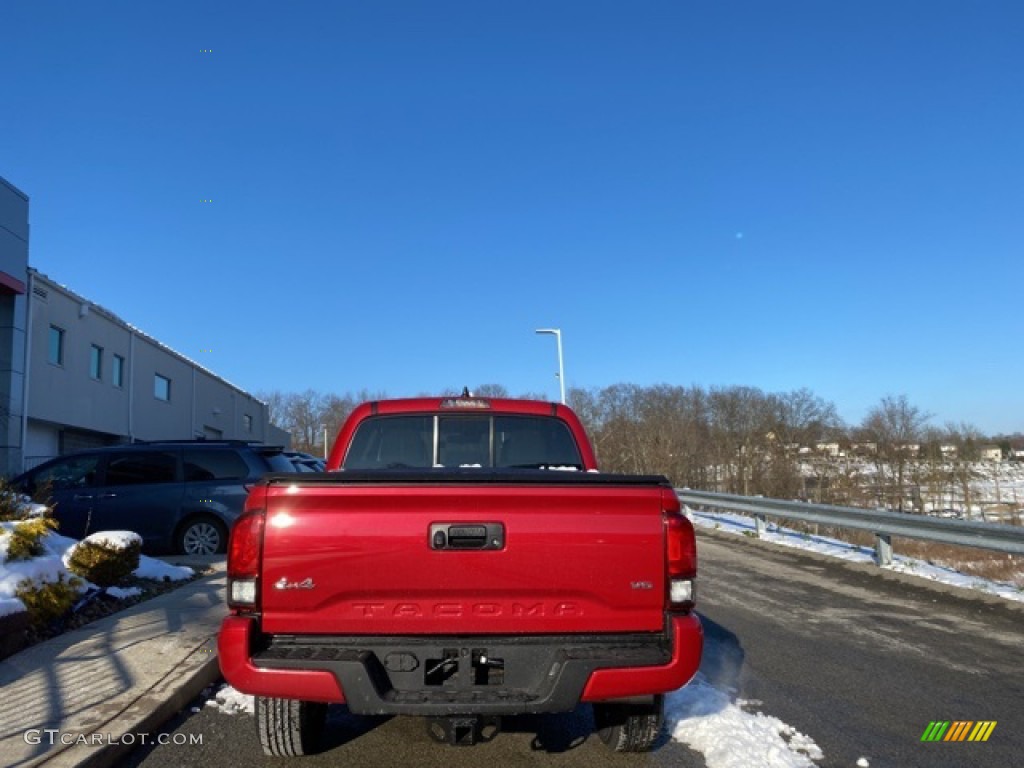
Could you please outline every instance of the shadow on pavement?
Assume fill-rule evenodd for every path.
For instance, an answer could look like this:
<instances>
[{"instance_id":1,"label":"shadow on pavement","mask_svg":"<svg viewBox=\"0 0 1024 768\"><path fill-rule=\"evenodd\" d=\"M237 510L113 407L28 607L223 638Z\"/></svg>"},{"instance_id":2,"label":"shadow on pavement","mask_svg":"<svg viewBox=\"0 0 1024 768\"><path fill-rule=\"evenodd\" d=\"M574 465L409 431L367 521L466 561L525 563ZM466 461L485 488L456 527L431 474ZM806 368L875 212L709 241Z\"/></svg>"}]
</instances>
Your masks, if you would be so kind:
<instances>
[{"instance_id":1,"label":"shadow on pavement","mask_svg":"<svg viewBox=\"0 0 1024 768\"><path fill-rule=\"evenodd\" d=\"M352 714L345 705L333 704L328 707L326 728L320 744L319 751L328 751L342 746L369 733L391 720L391 716L364 716Z\"/></svg>"},{"instance_id":2,"label":"shadow on pavement","mask_svg":"<svg viewBox=\"0 0 1024 768\"><path fill-rule=\"evenodd\" d=\"M701 614L701 622L704 629L705 644L699 672L708 683L721 690L728 692L735 692L739 690L739 681L745 658L745 653L737 636L726 628Z\"/></svg>"}]
</instances>

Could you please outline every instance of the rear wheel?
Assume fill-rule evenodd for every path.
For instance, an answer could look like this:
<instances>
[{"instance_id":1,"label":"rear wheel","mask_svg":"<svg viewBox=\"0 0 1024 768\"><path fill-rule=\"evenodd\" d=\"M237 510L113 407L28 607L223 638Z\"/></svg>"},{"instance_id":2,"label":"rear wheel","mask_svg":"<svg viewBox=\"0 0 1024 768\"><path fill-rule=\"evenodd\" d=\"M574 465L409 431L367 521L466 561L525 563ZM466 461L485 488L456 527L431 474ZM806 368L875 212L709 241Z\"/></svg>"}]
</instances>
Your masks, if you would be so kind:
<instances>
[{"instance_id":1,"label":"rear wheel","mask_svg":"<svg viewBox=\"0 0 1024 768\"><path fill-rule=\"evenodd\" d=\"M225 526L218 519L208 516L203 516L190 519L181 526L177 538L177 549L180 554L195 555L209 555L221 553L226 551L227 539L227 532Z\"/></svg>"},{"instance_id":2,"label":"rear wheel","mask_svg":"<svg viewBox=\"0 0 1024 768\"><path fill-rule=\"evenodd\" d=\"M642 752L649 751L658 739L663 720L664 696L656 695L651 702L641 703L599 703L593 705L595 721L600 738L609 748L616 752Z\"/></svg>"},{"instance_id":3,"label":"rear wheel","mask_svg":"<svg viewBox=\"0 0 1024 768\"><path fill-rule=\"evenodd\" d=\"M261 745L265 754L271 756L299 756L311 754L316 750L326 723L327 705L322 703L263 697L255 697L255 713Z\"/></svg>"}]
</instances>

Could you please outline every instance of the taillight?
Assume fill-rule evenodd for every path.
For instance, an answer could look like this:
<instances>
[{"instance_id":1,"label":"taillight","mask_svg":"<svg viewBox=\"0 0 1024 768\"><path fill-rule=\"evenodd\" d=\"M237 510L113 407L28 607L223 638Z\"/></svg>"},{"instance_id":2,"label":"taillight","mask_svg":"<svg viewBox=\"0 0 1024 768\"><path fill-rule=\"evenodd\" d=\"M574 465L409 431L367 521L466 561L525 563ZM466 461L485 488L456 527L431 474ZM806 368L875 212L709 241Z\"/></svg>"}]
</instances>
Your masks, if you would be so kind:
<instances>
[{"instance_id":1,"label":"taillight","mask_svg":"<svg viewBox=\"0 0 1024 768\"><path fill-rule=\"evenodd\" d=\"M229 541L227 566L228 578L228 606L233 609L252 610L258 608L258 582L265 516L266 487L260 487L250 493L246 502L244 512L235 522L232 528Z\"/></svg>"},{"instance_id":2,"label":"taillight","mask_svg":"<svg viewBox=\"0 0 1024 768\"><path fill-rule=\"evenodd\" d=\"M695 535L693 527L689 520L678 512L666 511L664 516L666 533L667 609L674 611L691 611L695 604L696 596L697 555Z\"/></svg>"}]
</instances>

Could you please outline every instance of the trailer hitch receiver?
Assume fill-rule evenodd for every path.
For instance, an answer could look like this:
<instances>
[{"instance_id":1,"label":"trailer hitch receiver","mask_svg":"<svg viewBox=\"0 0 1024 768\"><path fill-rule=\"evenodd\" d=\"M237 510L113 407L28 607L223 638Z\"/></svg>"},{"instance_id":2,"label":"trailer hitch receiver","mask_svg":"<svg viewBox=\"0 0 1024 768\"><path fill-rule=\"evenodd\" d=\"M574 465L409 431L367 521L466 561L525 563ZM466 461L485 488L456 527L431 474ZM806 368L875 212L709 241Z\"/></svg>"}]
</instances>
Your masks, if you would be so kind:
<instances>
[{"instance_id":1,"label":"trailer hitch receiver","mask_svg":"<svg viewBox=\"0 0 1024 768\"><path fill-rule=\"evenodd\" d=\"M496 717L462 716L430 718L427 721L427 732L434 741L454 746L472 746L478 743L485 743L494 739L500 731L500 719Z\"/></svg>"}]
</instances>

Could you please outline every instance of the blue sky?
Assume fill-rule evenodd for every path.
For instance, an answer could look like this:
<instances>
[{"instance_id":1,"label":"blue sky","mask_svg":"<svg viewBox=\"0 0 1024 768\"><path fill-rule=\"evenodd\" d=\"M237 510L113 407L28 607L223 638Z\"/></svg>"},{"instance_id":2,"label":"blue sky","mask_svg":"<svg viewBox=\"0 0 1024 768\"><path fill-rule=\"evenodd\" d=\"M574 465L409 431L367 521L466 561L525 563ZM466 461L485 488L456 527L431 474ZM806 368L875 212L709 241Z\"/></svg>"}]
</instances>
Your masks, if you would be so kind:
<instances>
[{"instance_id":1,"label":"blue sky","mask_svg":"<svg viewBox=\"0 0 1024 768\"><path fill-rule=\"evenodd\" d=\"M0 5L0 174L31 196L31 264L247 390L385 391L396 396L492 382L557 398L555 343L534 328L562 328L568 385L595 388L619 382L814 390L854 423L885 394L904 394L941 423L966 420L990 432L1024 430L1024 3L959 1L539 2L145 2L5 0Z\"/></svg>"}]
</instances>

